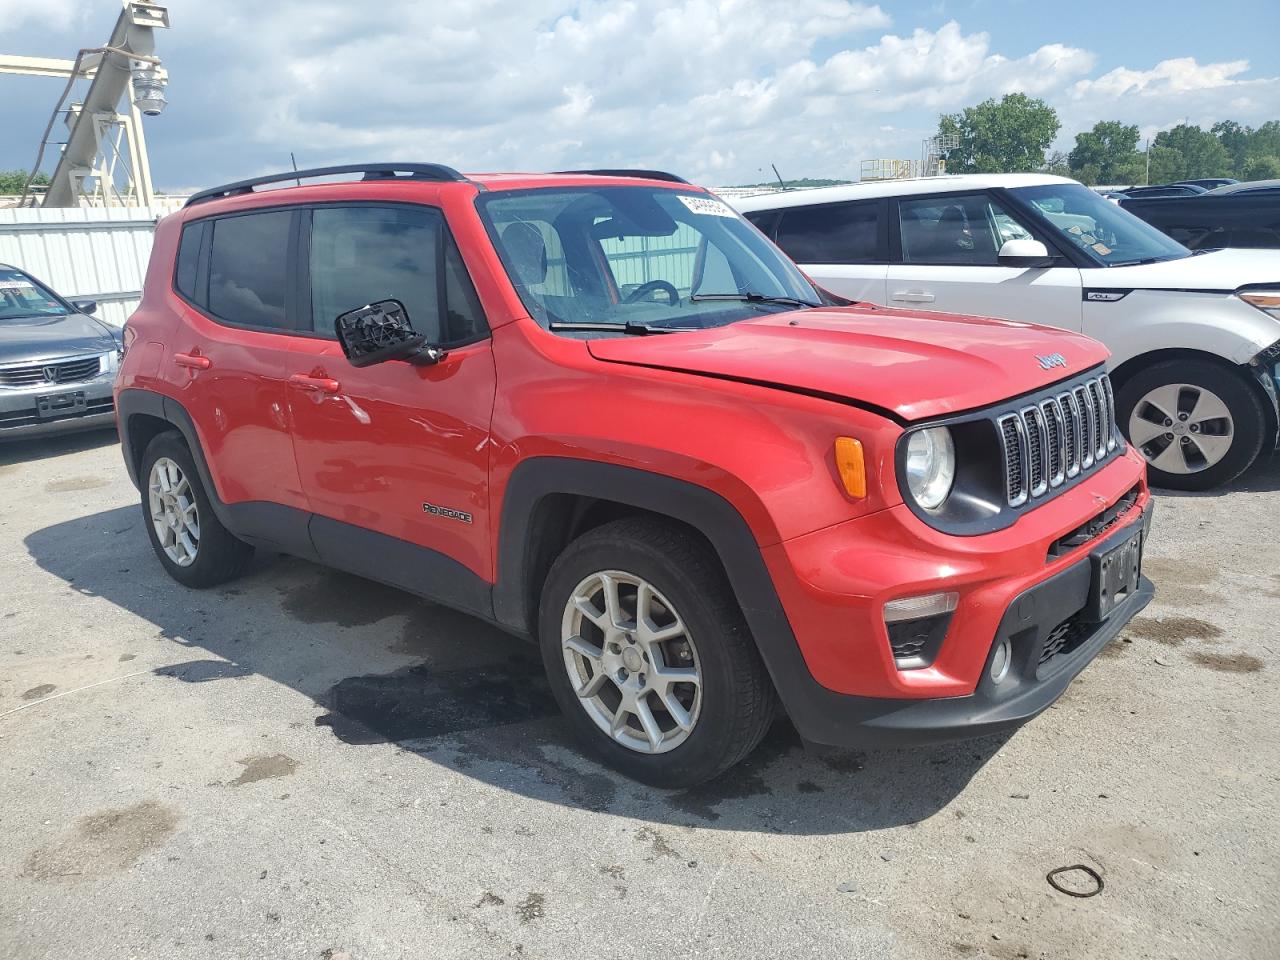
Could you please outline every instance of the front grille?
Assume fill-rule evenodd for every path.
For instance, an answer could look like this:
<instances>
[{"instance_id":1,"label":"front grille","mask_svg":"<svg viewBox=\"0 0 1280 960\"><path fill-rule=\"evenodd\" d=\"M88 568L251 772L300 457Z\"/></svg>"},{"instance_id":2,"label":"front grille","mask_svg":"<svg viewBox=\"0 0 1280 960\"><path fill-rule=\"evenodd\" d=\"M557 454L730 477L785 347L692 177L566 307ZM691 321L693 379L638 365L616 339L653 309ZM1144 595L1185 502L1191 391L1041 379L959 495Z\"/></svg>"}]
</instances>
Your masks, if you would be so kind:
<instances>
[{"instance_id":1,"label":"front grille","mask_svg":"<svg viewBox=\"0 0 1280 960\"><path fill-rule=\"evenodd\" d=\"M1026 500L1025 488L1021 457L1006 457L1006 495L1010 505L1017 506ZM1011 416L1003 419L1000 424L1003 444L1006 451L1019 448L1024 432L1019 418Z\"/></svg>"},{"instance_id":2,"label":"front grille","mask_svg":"<svg viewBox=\"0 0 1280 960\"><path fill-rule=\"evenodd\" d=\"M1088 637L1095 626L1085 622L1078 613L1059 624L1046 639L1039 658L1039 665L1042 666L1056 656L1071 653Z\"/></svg>"},{"instance_id":3,"label":"front grille","mask_svg":"<svg viewBox=\"0 0 1280 960\"><path fill-rule=\"evenodd\" d=\"M40 364L26 364L0 367L0 387L18 388L38 386L48 384L64 384L90 380L98 376L101 371L101 356L93 356L58 360Z\"/></svg>"},{"instance_id":4,"label":"front grille","mask_svg":"<svg viewBox=\"0 0 1280 960\"><path fill-rule=\"evenodd\" d=\"M1103 374L1018 412L1002 415L998 421L1004 456L1007 503L1012 507L1043 496L1069 479L1093 468L1118 447L1115 436L1114 399L1109 378Z\"/></svg>"}]
</instances>

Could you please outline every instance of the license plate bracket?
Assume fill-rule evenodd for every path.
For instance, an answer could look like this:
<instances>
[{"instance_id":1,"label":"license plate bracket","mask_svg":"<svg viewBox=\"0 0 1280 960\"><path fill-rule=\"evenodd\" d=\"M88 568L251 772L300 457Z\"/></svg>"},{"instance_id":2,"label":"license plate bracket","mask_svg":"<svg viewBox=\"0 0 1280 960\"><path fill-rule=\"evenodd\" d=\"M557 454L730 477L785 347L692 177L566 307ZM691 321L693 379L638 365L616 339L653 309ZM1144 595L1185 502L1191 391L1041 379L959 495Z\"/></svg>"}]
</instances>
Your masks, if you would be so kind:
<instances>
[{"instance_id":1,"label":"license plate bracket","mask_svg":"<svg viewBox=\"0 0 1280 960\"><path fill-rule=\"evenodd\" d=\"M36 406L37 416L41 419L47 419L57 417L80 415L87 411L86 395L84 391L75 391L56 394L36 396Z\"/></svg>"},{"instance_id":2,"label":"license plate bracket","mask_svg":"<svg viewBox=\"0 0 1280 960\"><path fill-rule=\"evenodd\" d=\"M1121 542L1100 553L1091 556L1092 572L1089 600L1084 612L1092 622L1099 622L1106 619L1115 608L1136 593L1140 581L1144 538L1142 525L1138 525L1136 529Z\"/></svg>"}]
</instances>

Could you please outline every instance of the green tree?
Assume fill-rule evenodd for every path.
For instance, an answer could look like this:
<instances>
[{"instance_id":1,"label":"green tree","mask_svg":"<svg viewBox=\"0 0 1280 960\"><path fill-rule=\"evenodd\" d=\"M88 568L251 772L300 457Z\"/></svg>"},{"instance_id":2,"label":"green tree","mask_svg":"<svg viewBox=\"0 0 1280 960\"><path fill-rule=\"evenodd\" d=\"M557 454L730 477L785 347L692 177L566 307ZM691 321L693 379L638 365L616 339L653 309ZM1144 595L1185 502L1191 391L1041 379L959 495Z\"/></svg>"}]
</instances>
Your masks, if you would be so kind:
<instances>
[{"instance_id":1,"label":"green tree","mask_svg":"<svg viewBox=\"0 0 1280 960\"><path fill-rule=\"evenodd\" d=\"M1156 135L1152 145L1151 176L1153 183L1176 180L1225 176L1232 168L1231 159L1226 148L1214 134L1195 125L1181 124Z\"/></svg>"},{"instance_id":2,"label":"green tree","mask_svg":"<svg viewBox=\"0 0 1280 960\"><path fill-rule=\"evenodd\" d=\"M1273 120L1265 123L1250 133L1247 153L1251 156L1265 156L1280 157L1280 120Z\"/></svg>"},{"instance_id":3,"label":"green tree","mask_svg":"<svg viewBox=\"0 0 1280 960\"><path fill-rule=\"evenodd\" d=\"M1055 151L1047 157L1042 169L1044 173L1057 176L1070 177L1075 176L1070 165L1068 155L1059 151Z\"/></svg>"},{"instance_id":4,"label":"green tree","mask_svg":"<svg viewBox=\"0 0 1280 960\"><path fill-rule=\"evenodd\" d=\"M0 174L0 195L20 195L23 191L29 172L21 170L2 170ZM50 181L46 174L40 173L33 180L33 185L47 185Z\"/></svg>"},{"instance_id":5,"label":"green tree","mask_svg":"<svg viewBox=\"0 0 1280 960\"><path fill-rule=\"evenodd\" d=\"M1272 179L1280 179L1280 157L1274 156L1253 156L1246 159L1241 169L1237 171L1239 178L1246 181Z\"/></svg>"},{"instance_id":6,"label":"green tree","mask_svg":"<svg viewBox=\"0 0 1280 960\"><path fill-rule=\"evenodd\" d=\"M998 101L993 98L955 114L940 116L938 132L942 136L957 136L959 147L946 153L947 170L953 173L989 172L1028 172L1040 170L1045 165L1045 152L1058 133L1060 124L1056 111L1042 100L1030 98L1021 93L1007 94Z\"/></svg>"},{"instance_id":7,"label":"green tree","mask_svg":"<svg viewBox=\"0 0 1280 960\"><path fill-rule=\"evenodd\" d=\"M1254 133L1252 129L1233 121L1221 121L1211 126L1211 131L1218 139L1230 157L1232 174L1238 175L1241 173L1247 160Z\"/></svg>"},{"instance_id":8,"label":"green tree","mask_svg":"<svg viewBox=\"0 0 1280 960\"><path fill-rule=\"evenodd\" d=\"M1074 148L1067 157L1073 176L1087 183L1117 185L1141 182L1145 174L1145 159L1137 149L1139 129L1136 125L1125 125L1115 121L1104 121L1096 124L1091 131L1077 134Z\"/></svg>"}]
</instances>

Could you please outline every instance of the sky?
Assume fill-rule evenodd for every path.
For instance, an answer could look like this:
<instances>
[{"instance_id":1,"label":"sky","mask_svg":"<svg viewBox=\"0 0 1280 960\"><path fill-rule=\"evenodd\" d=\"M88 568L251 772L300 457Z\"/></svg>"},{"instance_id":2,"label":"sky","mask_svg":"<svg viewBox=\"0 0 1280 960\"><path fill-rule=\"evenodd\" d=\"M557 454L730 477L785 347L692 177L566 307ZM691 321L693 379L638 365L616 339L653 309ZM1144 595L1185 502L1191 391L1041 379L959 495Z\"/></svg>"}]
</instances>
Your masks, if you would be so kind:
<instances>
[{"instance_id":1,"label":"sky","mask_svg":"<svg viewBox=\"0 0 1280 960\"><path fill-rule=\"evenodd\" d=\"M1253 126L1280 117L1280 1L1135 3L957 0L876 4L829 0L469 0L171 0L171 29L158 35L157 50L170 74L167 111L145 123L154 181L159 189L187 189L288 169L291 150L301 166L388 160L443 162L471 172L627 166L662 168L711 186L771 180L770 163L786 177L857 178L861 160L920 157L921 140L936 131L938 115L1016 90L1041 98L1056 108L1064 125L1056 147L1069 150L1076 133L1111 118L1139 125L1144 137L1184 121L1206 125L1225 118ZM73 58L77 48L105 43L120 8L114 0L0 0L0 54ZM0 169L30 168L61 81L0 75Z\"/></svg>"}]
</instances>

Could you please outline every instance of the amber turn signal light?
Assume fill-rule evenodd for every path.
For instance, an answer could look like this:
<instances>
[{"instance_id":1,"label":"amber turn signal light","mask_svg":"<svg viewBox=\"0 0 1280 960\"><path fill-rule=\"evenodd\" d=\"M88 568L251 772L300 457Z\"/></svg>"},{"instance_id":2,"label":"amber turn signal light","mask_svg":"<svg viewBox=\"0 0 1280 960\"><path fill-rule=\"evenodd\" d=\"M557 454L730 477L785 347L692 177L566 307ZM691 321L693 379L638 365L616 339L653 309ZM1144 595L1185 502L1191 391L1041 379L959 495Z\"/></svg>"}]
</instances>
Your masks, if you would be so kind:
<instances>
[{"instance_id":1,"label":"amber turn signal light","mask_svg":"<svg viewBox=\"0 0 1280 960\"><path fill-rule=\"evenodd\" d=\"M838 437L835 442L835 463L844 489L851 498L862 499L867 495L867 489L863 446L859 440L847 437Z\"/></svg>"}]
</instances>

